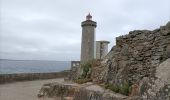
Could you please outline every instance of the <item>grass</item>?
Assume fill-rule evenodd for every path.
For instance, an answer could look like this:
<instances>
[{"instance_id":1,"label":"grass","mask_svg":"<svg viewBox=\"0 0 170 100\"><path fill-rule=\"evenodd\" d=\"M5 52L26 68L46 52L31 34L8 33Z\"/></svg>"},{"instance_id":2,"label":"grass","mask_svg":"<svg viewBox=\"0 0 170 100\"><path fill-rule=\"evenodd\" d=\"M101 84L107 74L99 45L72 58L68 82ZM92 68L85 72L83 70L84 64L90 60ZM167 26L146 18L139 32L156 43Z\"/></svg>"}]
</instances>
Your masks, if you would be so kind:
<instances>
[{"instance_id":1,"label":"grass","mask_svg":"<svg viewBox=\"0 0 170 100\"><path fill-rule=\"evenodd\" d=\"M130 90L129 92L130 88L130 86L128 82L124 82L122 85L110 84L106 84L103 86L107 89L109 89L113 91L114 92L119 93L125 95L129 95Z\"/></svg>"}]
</instances>

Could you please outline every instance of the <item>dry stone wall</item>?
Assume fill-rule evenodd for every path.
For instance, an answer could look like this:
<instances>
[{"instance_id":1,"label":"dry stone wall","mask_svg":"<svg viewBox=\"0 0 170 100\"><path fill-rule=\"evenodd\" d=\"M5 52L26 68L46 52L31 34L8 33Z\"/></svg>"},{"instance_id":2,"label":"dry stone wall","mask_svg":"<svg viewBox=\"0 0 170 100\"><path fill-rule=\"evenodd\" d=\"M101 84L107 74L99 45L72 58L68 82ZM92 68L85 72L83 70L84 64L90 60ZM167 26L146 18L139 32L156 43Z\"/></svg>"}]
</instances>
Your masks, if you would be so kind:
<instances>
[{"instance_id":1,"label":"dry stone wall","mask_svg":"<svg viewBox=\"0 0 170 100\"><path fill-rule=\"evenodd\" d=\"M166 74L157 74L159 69L163 70L163 68L159 65L164 61L168 62L169 60L166 59L170 58L170 23L169 21L166 25L152 31L146 30L137 30L129 32L129 34L122 36L116 38L116 44L107 55L104 60L99 63L97 67L96 66L94 70L92 70L92 76L94 81L121 85L125 82L129 82L132 87L134 86L138 87L135 95L139 95L143 97L144 100L157 100L154 98L160 98L161 100L165 100L170 99L170 92L169 87L170 83L163 84L158 90L159 83L163 82L162 81L158 82L158 78L161 77L163 79L170 76L169 70L167 70ZM164 68L169 69L170 66L167 66ZM159 75L161 75L166 75L163 77ZM163 72L161 71L161 73L165 73ZM157 91L154 90L157 89Z\"/></svg>"},{"instance_id":2,"label":"dry stone wall","mask_svg":"<svg viewBox=\"0 0 170 100\"><path fill-rule=\"evenodd\" d=\"M168 58L170 57L170 21L166 26L162 26L158 29L152 31L146 30L138 30L132 31L127 35L121 36L116 38L116 44L108 54L105 60L109 60L105 63L105 72L107 72L107 76L103 76L103 80L109 82L120 82L120 83L125 80L127 81L127 80L132 84L140 80L144 77L154 77L155 75L156 68L160 63L164 61ZM98 72L101 73L103 72Z\"/></svg>"}]
</instances>

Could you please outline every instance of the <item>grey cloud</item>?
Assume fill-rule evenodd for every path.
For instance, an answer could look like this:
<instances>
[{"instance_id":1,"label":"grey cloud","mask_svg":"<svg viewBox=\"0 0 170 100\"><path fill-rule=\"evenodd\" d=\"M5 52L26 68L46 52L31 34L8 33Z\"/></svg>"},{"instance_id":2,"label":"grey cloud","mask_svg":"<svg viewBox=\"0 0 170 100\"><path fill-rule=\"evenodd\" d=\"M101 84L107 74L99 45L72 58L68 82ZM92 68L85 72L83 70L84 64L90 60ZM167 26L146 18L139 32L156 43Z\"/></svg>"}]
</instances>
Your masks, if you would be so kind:
<instances>
[{"instance_id":1,"label":"grey cloud","mask_svg":"<svg viewBox=\"0 0 170 100\"><path fill-rule=\"evenodd\" d=\"M91 12L95 21L97 21L96 36L96 40L106 40L111 41L110 48L115 44L115 37L121 35L126 34L130 31L137 29L150 29L152 30L158 27L167 23L170 19L170 0L82 0L20 0L1 0L0 7L0 56L1 58L16 59L32 59L55 60L78 60L80 55L81 33L81 21L85 20L85 17L88 12Z\"/></svg>"}]
</instances>

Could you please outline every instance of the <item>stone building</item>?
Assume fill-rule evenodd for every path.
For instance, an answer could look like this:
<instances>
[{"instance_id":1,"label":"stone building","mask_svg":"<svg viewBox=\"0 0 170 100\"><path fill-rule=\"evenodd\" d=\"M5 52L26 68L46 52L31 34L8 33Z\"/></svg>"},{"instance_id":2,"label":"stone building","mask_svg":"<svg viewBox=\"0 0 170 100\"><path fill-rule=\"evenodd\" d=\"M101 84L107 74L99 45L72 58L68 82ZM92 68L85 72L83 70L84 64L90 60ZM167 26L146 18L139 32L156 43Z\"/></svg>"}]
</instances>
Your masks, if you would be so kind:
<instances>
[{"instance_id":1,"label":"stone building","mask_svg":"<svg viewBox=\"0 0 170 100\"><path fill-rule=\"evenodd\" d=\"M107 55L108 51L108 44L111 42L107 41L96 41L96 59L101 59Z\"/></svg>"},{"instance_id":2,"label":"stone building","mask_svg":"<svg viewBox=\"0 0 170 100\"><path fill-rule=\"evenodd\" d=\"M92 17L89 13L86 17L86 20L81 23L82 29L82 35L81 50L81 63L84 63L90 60L94 59L95 49L94 44L95 46L95 29L97 25L97 24L96 22L92 20Z\"/></svg>"},{"instance_id":3,"label":"stone building","mask_svg":"<svg viewBox=\"0 0 170 100\"><path fill-rule=\"evenodd\" d=\"M71 61L71 65L70 74L68 76L69 81L70 80L74 80L78 74L79 71L78 71L80 67L80 61Z\"/></svg>"}]
</instances>

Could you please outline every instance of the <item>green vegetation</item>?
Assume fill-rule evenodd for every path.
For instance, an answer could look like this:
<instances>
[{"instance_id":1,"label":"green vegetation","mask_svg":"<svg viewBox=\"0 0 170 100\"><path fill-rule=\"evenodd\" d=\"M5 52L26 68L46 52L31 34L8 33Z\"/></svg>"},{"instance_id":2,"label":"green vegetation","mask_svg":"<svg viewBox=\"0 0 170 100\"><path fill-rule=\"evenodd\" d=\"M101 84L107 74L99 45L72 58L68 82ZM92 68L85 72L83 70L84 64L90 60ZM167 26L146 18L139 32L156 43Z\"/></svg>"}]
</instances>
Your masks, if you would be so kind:
<instances>
[{"instance_id":1,"label":"green vegetation","mask_svg":"<svg viewBox=\"0 0 170 100\"><path fill-rule=\"evenodd\" d=\"M109 84L105 84L105 88L108 89L109 89L117 93L119 92L119 86L117 85Z\"/></svg>"},{"instance_id":2,"label":"green vegetation","mask_svg":"<svg viewBox=\"0 0 170 100\"><path fill-rule=\"evenodd\" d=\"M130 86L128 82L125 82L121 85L110 84L106 84L103 86L107 89L109 89L113 91L113 92L120 93L126 95L128 95L130 91L128 90L130 90Z\"/></svg>"},{"instance_id":3,"label":"green vegetation","mask_svg":"<svg viewBox=\"0 0 170 100\"><path fill-rule=\"evenodd\" d=\"M92 66L92 62L88 62L82 65L81 66L83 70L83 72L81 76L82 79L89 78L90 76L91 75L87 75L89 74L87 73L92 74L90 73L89 72Z\"/></svg>"},{"instance_id":4,"label":"green vegetation","mask_svg":"<svg viewBox=\"0 0 170 100\"><path fill-rule=\"evenodd\" d=\"M82 73L78 79L74 81L77 82L75 83L81 84L92 81L91 77L90 79L91 73L92 61L90 61L86 63L81 65Z\"/></svg>"},{"instance_id":5,"label":"green vegetation","mask_svg":"<svg viewBox=\"0 0 170 100\"><path fill-rule=\"evenodd\" d=\"M120 93L126 95L128 95L129 94L130 86L128 82L124 82L120 88Z\"/></svg>"}]
</instances>

